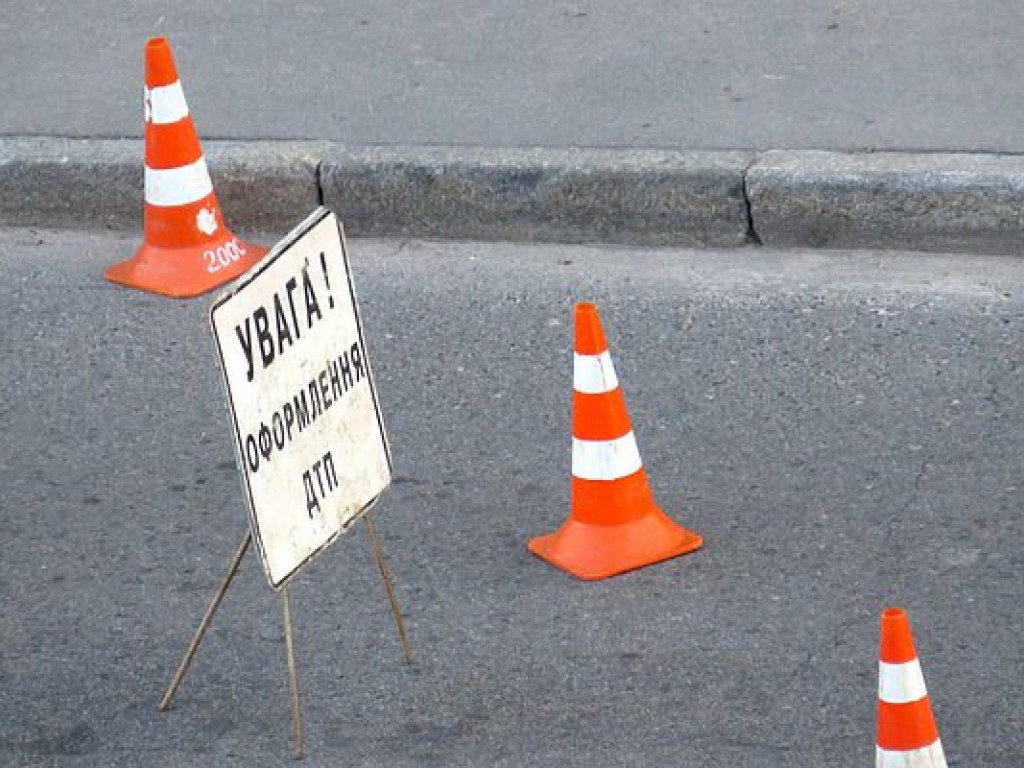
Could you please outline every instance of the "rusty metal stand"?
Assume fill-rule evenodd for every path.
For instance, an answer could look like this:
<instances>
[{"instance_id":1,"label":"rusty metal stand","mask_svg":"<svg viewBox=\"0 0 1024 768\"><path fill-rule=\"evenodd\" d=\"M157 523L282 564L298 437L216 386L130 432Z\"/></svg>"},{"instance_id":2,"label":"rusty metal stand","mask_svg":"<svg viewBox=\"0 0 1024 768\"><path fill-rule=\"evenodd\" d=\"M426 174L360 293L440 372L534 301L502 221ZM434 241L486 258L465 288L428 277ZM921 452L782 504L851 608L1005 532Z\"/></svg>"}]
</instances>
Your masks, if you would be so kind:
<instances>
[{"instance_id":1,"label":"rusty metal stand","mask_svg":"<svg viewBox=\"0 0 1024 768\"><path fill-rule=\"evenodd\" d=\"M215 594L171 682L169 687L159 705L159 711L164 712L169 710L174 696L189 668L210 624L239 568L241 562L252 541L252 533L248 532L239 546L230 564L229 568Z\"/></svg>"},{"instance_id":2,"label":"rusty metal stand","mask_svg":"<svg viewBox=\"0 0 1024 768\"><path fill-rule=\"evenodd\" d=\"M171 682L158 707L159 711L164 712L169 710L178 689L183 681L212 621L252 542L251 530L245 536L236 551L173 677ZM295 657L293 625L288 590L286 586L282 590L282 603L292 719L292 739L295 758L300 761L305 755L305 749L297 667ZM412 650L390 572L385 559L382 545L373 520L369 511L364 518L378 569L384 584L406 663L412 663Z\"/></svg>"},{"instance_id":3,"label":"rusty metal stand","mask_svg":"<svg viewBox=\"0 0 1024 768\"><path fill-rule=\"evenodd\" d=\"M288 589L284 586L282 593L283 618L285 631L286 649L292 717L292 736L295 759L300 761L305 755L305 751L301 708L299 696L299 688L294 649L293 632Z\"/></svg>"},{"instance_id":4,"label":"rusty metal stand","mask_svg":"<svg viewBox=\"0 0 1024 768\"><path fill-rule=\"evenodd\" d=\"M402 647L406 664L412 664L412 650L393 583L384 555L383 548L372 517L372 512L367 512L364 518L371 541L375 558L387 595Z\"/></svg>"}]
</instances>

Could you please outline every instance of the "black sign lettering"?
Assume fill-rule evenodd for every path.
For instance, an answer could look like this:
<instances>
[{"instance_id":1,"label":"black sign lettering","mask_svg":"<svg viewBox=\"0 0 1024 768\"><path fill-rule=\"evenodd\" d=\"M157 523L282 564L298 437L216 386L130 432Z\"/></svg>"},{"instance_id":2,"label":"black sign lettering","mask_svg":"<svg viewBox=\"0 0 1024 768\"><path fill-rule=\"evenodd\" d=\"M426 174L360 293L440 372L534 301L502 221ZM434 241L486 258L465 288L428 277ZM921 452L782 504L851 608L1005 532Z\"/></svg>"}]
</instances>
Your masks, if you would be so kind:
<instances>
[{"instance_id":1,"label":"black sign lettering","mask_svg":"<svg viewBox=\"0 0 1024 768\"><path fill-rule=\"evenodd\" d=\"M307 266L301 269L301 275L289 277L267 306L258 306L244 322L235 326L235 333L247 366L246 376L248 381L254 381L258 365L265 370L303 338L303 330L311 330L316 323L324 319L324 313L321 307L321 297L326 297L326 307L334 310L335 304L330 286L330 278L325 255L321 254L321 282L317 283ZM301 302L303 313L296 303ZM299 279L303 288L299 293Z\"/></svg>"}]
</instances>

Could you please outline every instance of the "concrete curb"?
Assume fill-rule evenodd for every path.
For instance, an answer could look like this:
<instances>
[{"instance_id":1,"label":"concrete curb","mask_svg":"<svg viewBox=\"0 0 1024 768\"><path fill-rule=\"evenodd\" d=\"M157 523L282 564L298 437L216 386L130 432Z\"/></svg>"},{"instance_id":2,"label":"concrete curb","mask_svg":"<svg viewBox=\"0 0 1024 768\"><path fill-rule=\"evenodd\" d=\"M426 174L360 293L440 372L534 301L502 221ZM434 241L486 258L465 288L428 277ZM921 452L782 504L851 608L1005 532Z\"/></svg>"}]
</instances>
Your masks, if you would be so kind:
<instances>
[{"instance_id":1,"label":"concrete curb","mask_svg":"<svg viewBox=\"0 0 1024 768\"><path fill-rule=\"evenodd\" d=\"M465 239L535 240L562 242L603 242L653 245L736 246L748 243L749 223L742 176L753 159L752 153L561 149L467 149L400 147L352 150L336 146L326 154L321 173L324 203L336 211L353 234L404 235Z\"/></svg>"},{"instance_id":2,"label":"concrete curb","mask_svg":"<svg viewBox=\"0 0 1024 768\"><path fill-rule=\"evenodd\" d=\"M143 172L144 142L137 139L0 138L0 223L19 226L39 226L93 229L133 229L141 231L143 212ZM318 166L327 146L319 142L228 142L208 141L202 146L226 220L233 227L285 232L304 218L319 202Z\"/></svg>"},{"instance_id":3,"label":"concrete curb","mask_svg":"<svg viewBox=\"0 0 1024 768\"><path fill-rule=\"evenodd\" d=\"M816 151L773 151L761 153L745 177L756 234L766 246L789 247L887 249L1012 254L1024 252L1024 156L932 153L843 153Z\"/></svg>"},{"instance_id":4,"label":"concrete curb","mask_svg":"<svg viewBox=\"0 0 1024 768\"><path fill-rule=\"evenodd\" d=\"M1024 247L1024 157L1008 155L901 153L844 153L819 151L697 152L614 149L490 149L415 147L348 147L328 142L207 140L204 149L220 202L232 228L285 232L322 201L338 212L351 236L396 236L724 247L760 242L779 247L902 249L1018 254ZM0 138L0 224L23 226L142 229L143 141L136 139L24 138Z\"/></svg>"}]
</instances>

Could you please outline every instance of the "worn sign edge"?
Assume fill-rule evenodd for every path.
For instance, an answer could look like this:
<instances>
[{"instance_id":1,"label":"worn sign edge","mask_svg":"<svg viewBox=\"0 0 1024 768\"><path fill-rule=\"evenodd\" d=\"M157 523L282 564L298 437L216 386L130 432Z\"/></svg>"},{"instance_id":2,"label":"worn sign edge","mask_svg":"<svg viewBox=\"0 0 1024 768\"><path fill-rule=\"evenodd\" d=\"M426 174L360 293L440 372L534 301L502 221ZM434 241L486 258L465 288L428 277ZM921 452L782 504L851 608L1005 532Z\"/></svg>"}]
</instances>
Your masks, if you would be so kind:
<instances>
[{"instance_id":1,"label":"worn sign edge","mask_svg":"<svg viewBox=\"0 0 1024 768\"><path fill-rule=\"evenodd\" d=\"M220 367L222 385L226 399L232 427L235 458L246 501L251 533L256 545L266 579L272 590L279 591L286 586L289 580L351 528L357 521L370 512L393 482L393 460L373 375L371 356L366 345L354 283L351 271L347 241L341 220L327 206L320 206L277 243L257 265L242 276L210 306L209 321ZM388 469L387 482L381 492L353 515L344 525L276 582L272 579L268 560L258 525L251 487L240 445L240 426L231 394L224 354L215 323L215 315L218 309L251 284L303 237L328 217L333 217L338 230L347 285L351 299L358 338L364 352L367 377Z\"/></svg>"}]
</instances>

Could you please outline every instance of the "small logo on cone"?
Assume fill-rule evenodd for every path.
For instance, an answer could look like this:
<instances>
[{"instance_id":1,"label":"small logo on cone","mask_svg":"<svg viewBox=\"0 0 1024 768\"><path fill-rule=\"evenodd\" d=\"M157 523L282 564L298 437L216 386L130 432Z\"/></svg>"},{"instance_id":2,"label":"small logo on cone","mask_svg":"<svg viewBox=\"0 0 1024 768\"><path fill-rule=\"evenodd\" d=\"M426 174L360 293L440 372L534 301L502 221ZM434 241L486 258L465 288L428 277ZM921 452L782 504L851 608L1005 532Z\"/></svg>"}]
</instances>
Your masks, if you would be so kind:
<instances>
[{"instance_id":1,"label":"small logo on cone","mask_svg":"<svg viewBox=\"0 0 1024 768\"><path fill-rule=\"evenodd\" d=\"M207 235L213 235L218 228L218 225L215 213L208 208L203 208L198 213L196 219L196 226L201 232Z\"/></svg>"}]
</instances>

